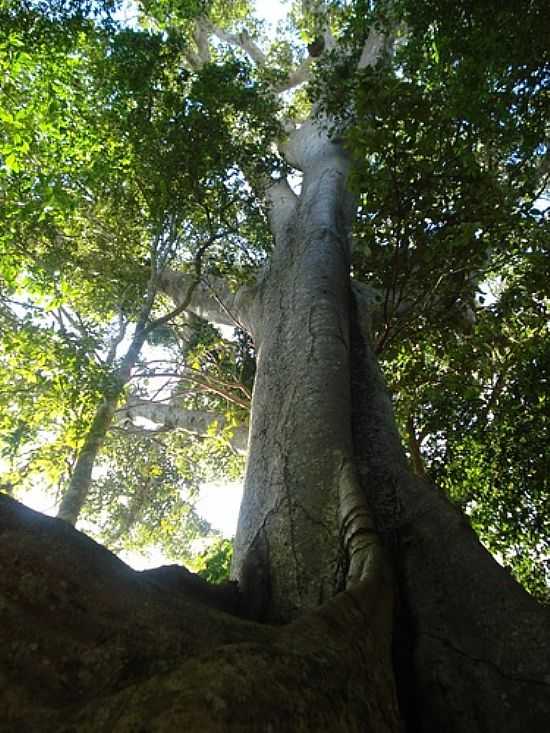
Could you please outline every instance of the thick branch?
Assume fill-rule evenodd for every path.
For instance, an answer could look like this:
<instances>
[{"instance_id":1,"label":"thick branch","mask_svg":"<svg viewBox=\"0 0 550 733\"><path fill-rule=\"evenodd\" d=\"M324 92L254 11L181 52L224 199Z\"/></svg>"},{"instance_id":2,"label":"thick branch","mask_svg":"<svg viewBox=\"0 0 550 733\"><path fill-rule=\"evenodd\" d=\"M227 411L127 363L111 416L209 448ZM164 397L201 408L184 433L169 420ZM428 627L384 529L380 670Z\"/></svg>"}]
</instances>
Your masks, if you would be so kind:
<instances>
[{"instance_id":1,"label":"thick branch","mask_svg":"<svg viewBox=\"0 0 550 733\"><path fill-rule=\"evenodd\" d=\"M366 284L354 279L351 283L352 292L354 297L357 316L361 327L362 332L371 334L373 330L383 322L383 299L380 291Z\"/></svg>"},{"instance_id":2,"label":"thick branch","mask_svg":"<svg viewBox=\"0 0 550 733\"><path fill-rule=\"evenodd\" d=\"M268 205L270 228L275 238L279 237L284 232L296 210L298 198L289 185L287 179L280 179L268 187L266 191L266 197Z\"/></svg>"},{"instance_id":3,"label":"thick branch","mask_svg":"<svg viewBox=\"0 0 550 733\"><path fill-rule=\"evenodd\" d=\"M240 49L246 53L258 68L265 67L267 60L266 54L252 38L246 29L237 34L233 34L219 28L206 19L202 19L199 24L203 33L209 32L223 42ZM312 59L308 56L295 68L291 70L285 79L270 86L271 90L277 94L287 91L309 80L311 73L311 65Z\"/></svg>"},{"instance_id":4,"label":"thick branch","mask_svg":"<svg viewBox=\"0 0 550 733\"><path fill-rule=\"evenodd\" d=\"M212 412L193 410L187 410L175 404L168 404L159 402L142 400L130 400L128 404L116 412L118 420L123 421L127 419L134 420L138 418L146 419L164 427L182 430L197 436L204 437L212 434L212 430L216 427L222 431L226 426L226 421L223 415ZM246 453L248 438L248 425L242 425L233 429L229 442L234 450L242 454Z\"/></svg>"},{"instance_id":5,"label":"thick branch","mask_svg":"<svg viewBox=\"0 0 550 733\"><path fill-rule=\"evenodd\" d=\"M102 399L97 408L91 425L85 437L74 467L69 484L62 498L58 512L57 517L74 525L86 500L91 486L93 469L99 452L103 445L108 431L111 426L118 401L136 363L145 340L146 332L144 325L145 315L136 328L132 341L120 365L113 374L111 383L106 388Z\"/></svg>"},{"instance_id":6,"label":"thick branch","mask_svg":"<svg viewBox=\"0 0 550 733\"><path fill-rule=\"evenodd\" d=\"M253 62L259 67L264 65L266 61L266 56L259 46L255 43L246 29L237 34L232 34L225 31L216 26L209 21L205 19L202 22L203 26L206 28L221 41L237 47L247 53Z\"/></svg>"},{"instance_id":7,"label":"thick branch","mask_svg":"<svg viewBox=\"0 0 550 733\"><path fill-rule=\"evenodd\" d=\"M242 287L235 293L231 292L222 279L214 277L200 279L194 288L190 301L185 309L198 316L219 325L238 326L247 330L251 331L250 312L253 299L253 288ZM196 282L196 276L167 270L160 275L159 284L160 289L165 293L178 305L182 304L186 298L190 286Z\"/></svg>"},{"instance_id":8,"label":"thick branch","mask_svg":"<svg viewBox=\"0 0 550 733\"><path fill-rule=\"evenodd\" d=\"M366 40L364 45L360 59L358 63L358 69L362 69L376 65L380 58L386 43L386 36L373 27L372 27Z\"/></svg>"},{"instance_id":9,"label":"thick branch","mask_svg":"<svg viewBox=\"0 0 550 733\"><path fill-rule=\"evenodd\" d=\"M272 85L271 86L272 91L278 94L292 89L310 80L311 76L312 58L308 55L297 67L290 71L286 78L286 79Z\"/></svg>"},{"instance_id":10,"label":"thick branch","mask_svg":"<svg viewBox=\"0 0 550 733\"><path fill-rule=\"evenodd\" d=\"M124 339L128 325L128 323L124 318L122 311L121 309L118 314L118 328L110 342L108 351L104 361L108 365L112 365L116 357L118 347Z\"/></svg>"},{"instance_id":11,"label":"thick branch","mask_svg":"<svg viewBox=\"0 0 550 733\"><path fill-rule=\"evenodd\" d=\"M203 65L211 62L211 56L209 46L208 29L205 23L201 21L196 23L194 31L194 39L197 46L199 60L202 66Z\"/></svg>"},{"instance_id":12,"label":"thick branch","mask_svg":"<svg viewBox=\"0 0 550 733\"><path fill-rule=\"evenodd\" d=\"M413 415L411 413L408 417L407 421L408 443L412 461L414 472L417 476L425 476L426 472L419 441L416 432Z\"/></svg>"},{"instance_id":13,"label":"thick branch","mask_svg":"<svg viewBox=\"0 0 550 733\"><path fill-rule=\"evenodd\" d=\"M315 124L315 122L308 120L290 134L287 140L280 146L280 150L289 164L295 168L302 171L318 157L318 153L324 146L329 145L328 138L323 132L320 124Z\"/></svg>"}]
</instances>

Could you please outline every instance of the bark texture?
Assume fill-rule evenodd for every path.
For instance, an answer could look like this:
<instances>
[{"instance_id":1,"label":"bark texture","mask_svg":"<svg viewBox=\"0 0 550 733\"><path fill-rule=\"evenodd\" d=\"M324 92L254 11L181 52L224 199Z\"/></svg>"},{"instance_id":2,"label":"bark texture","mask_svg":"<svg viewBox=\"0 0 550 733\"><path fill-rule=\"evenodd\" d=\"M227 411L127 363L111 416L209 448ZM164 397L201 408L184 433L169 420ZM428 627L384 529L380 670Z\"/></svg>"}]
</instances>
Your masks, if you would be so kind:
<instances>
[{"instance_id":1,"label":"bark texture","mask_svg":"<svg viewBox=\"0 0 550 733\"><path fill-rule=\"evenodd\" d=\"M356 459L362 484L379 531L391 553L397 578L396 614L394 628L394 663L402 715L411 731L444 731L448 733L546 731L550 720L550 610L538 604L483 548L464 515L456 509L436 487L411 473L395 425L391 402L367 336L362 333L356 318L352 332L353 353L354 435Z\"/></svg>"},{"instance_id":2,"label":"bark texture","mask_svg":"<svg viewBox=\"0 0 550 733\"><path fill-rule=\"evenodd\" d=\"M387 575L383 571L362 586L338 596L331 603L288 626L274 627L246 621L234 615L246 613L234 584L214 588L182 568L174 566L138 573L129 568L112 554L62 521L45 517L26 508L6 496L0 496L0 559L3 571L0 577L0 732L5 733L81 733L109 733L193 731L197 733L319 731L370 731L394 733L398 730L396 701L393 694L388 627L391 617L391 593Z\"/></svg>"},{"instance_id":3,"label":"bark texture","mask_svg":"<svg viewBox=\"0 0 550 733\"><path fill-rule=\"evenodd\" d=\"M196 276L183 273L166 270L159 276L159 287L165 293L178 305L185 305L185 309L199 317L210 321L218 325L239 326L246 330L251 330L249 313L254 296L254 289L245 287L234 293L227 287L222 279L211 276L203 277L198 280Z\"/></svg>"},{"instance_id":4,"label":"bark texture","mask_svg":"<svg viewBox=\"0 0 550 733\"><path fill-rule=\"evenodd\" d=\"M349 550L358 537L357 525L364 521L362 499L357 495L352 460L349 319L350 285L350 225L355 203L346 186L349 166L342 149L330 139L318 123L305 123L290 139L284 149L289 162L304 172L303 189L298 199L280 182L269 192L272 203L271 223L276 243L269 267L258 286L253 328L257 357L245 490L236 537L233 571L259 619L289 620L305 609L318 606L344 588L355 557Z\"/></svg>"},{"instance_id":5,"label":"bark texture","mask_svg":"<svg viewBox=\"0 0 550 733\"><path fill-rule=\"evenodd\" d=\"M223 430L226 426L226 418L221 414L204 411L186 409L179 406L175 400L165 403L137 399L129 400L125 406L117 411L118 422L128 419L133 420L140 418L146 419L161 426L165 429L177 429L199 437L209 436L211 430ZM236 452L243 454L247 452L248 436L248 425L240 425L231 429L229 443Z\"/></svg>"}]
</instances>

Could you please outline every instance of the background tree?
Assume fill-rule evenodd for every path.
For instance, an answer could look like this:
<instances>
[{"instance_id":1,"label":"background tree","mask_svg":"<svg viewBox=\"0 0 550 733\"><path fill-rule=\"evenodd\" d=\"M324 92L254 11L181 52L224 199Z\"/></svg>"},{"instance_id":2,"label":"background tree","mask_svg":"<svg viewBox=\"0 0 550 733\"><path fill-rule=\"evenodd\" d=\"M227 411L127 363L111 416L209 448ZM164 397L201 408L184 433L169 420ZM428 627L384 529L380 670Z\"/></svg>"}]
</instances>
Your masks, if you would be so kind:
<instances>
[{"instance_id":1,"label":"background tree","mask_svg":"<svg viewBox=\"0 0 550 733\"><path fill-rule=\"evenodd\" d=\"M197 164L197 138L210 136L209 124L196 114L192 101L181 121L181 94L186 75L175 74L171 65L181 56L181 44L160 44L158 36L124 30L115 36L98 33L94 24L83 20L63 36L56 25L40 15L22 12L8 43L6 65L12 82L5 89L5 118L14 122L6 131L7 244L11 248L18 236L37 242L6 261L7 285L27 298L49 300L45 308L53 310L52 337L85 341L92 364L99 360L102 377L95 385L95 406L80 415L79 426L71 425L73 439L61 440L70 456L57 454L52 464L68 466L67 487L58 513L74 524L89 491L93 468L125 386L130 379L147 335L170 320L166 315L153 315L160 274L177 251L180 263L199 275L206 250L224 235L230 240L216 250L218 260L231 250L236 201L240 184L218 175L217 189L211 184L207 199L188 172L191 147ZM29 189L44 197L42 213L37 200L31 220L26 209ZM56 99L44 104L45 85L55 84ZM56 53L45 57L44 50L52 40L60 42ZM32 473L27 460L18 471L29 481ZM43 467L46 446L34 446ZM55 198L50 184L42 192L41 181L55 179ZM18 439L22 452L29 452L29 441ZM105 327L117 330L109 337L97 330ZM173 136L186 124L188 137ZM83 86L93 90L93 99L82 94ZM34 422L44 435L46 425L39 419ZM12 469L8 484L20 483ZM203 145L203 153L209 161L212 150ZM14 429L20 437L20 410ZM69 256L74 267L61 269ZM215 182L215 172L209 168L210 184ZM21 143L20 128L30 138ZM91 145L89 131L93 128L95 137ZM29 307L35 311L40 307L31 301ZM65 69L67 52L72 63ZM75 394L72 402L84 402Z\"/></svg>"}]
</instances>

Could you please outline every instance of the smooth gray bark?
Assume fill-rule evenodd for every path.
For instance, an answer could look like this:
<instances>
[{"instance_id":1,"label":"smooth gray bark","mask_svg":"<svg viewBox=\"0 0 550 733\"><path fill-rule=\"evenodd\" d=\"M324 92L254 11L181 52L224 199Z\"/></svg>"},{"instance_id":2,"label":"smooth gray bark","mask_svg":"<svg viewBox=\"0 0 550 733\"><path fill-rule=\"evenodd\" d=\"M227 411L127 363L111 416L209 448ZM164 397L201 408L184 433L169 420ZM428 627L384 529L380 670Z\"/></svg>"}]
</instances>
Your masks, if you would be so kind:
<instances>
[{"instance_id":1,"label":"smooth gray bark","mask_svg":"<svg viewBox=\"0 0 550 733\"><path fill-rule=\"evenodd\" d=\"M220 278L210 277L202 277L198 282L195 275L167 270L160 275L159 284L160 289L165 293L177 304L182 304L187 298L187 294L192 290L186 310L217 325L238 326L248 331L252 330L250 312L254 296L254 288L241 287L237 292L232 292Z\"/></svg>"},{"instance_id":2,"label":"smooth gray bark","mask_svg":"<svg viewBox=\"0 0 550 733\"><path fill-rule=\"evenodd\" d=\"M293 208L293 197L278 183L270 220L276 243L268 270L258 285L254 331L257 361L244 496L237 531L232 572L259 617L283 621L330 598L346 586L350 573L361 578L360 552L351 551L350 543L367 545L373 540L363 499L357 495L352 458L349 321L350 284L350 227L355 205L346 185L349 165L343 150L316 124L306 122L284 148L289 162L304 171L303 189ZM276 208L280 198L284 208Z\"/></svg>"},{"instance_id":3,"label":"smooth gray bark","mask_svg":"<svg viewBox=\"0 0 550 733\"><path fill-rule=\"evenodd\" d=\"M173 401L167 403L135 399L130 401L122 408L118 410L116 416L119 422L127 419L134 420L140 418L148 420L166 429L182 430L198 437L204 437L210 434L211 429L224 430L226 426L225 417L219 413L186 409ZM237 452L243 454L247 452L248 436L249 430L247 425L240 425L230 429L229 445Z\"/></svg>"}]
</instances>

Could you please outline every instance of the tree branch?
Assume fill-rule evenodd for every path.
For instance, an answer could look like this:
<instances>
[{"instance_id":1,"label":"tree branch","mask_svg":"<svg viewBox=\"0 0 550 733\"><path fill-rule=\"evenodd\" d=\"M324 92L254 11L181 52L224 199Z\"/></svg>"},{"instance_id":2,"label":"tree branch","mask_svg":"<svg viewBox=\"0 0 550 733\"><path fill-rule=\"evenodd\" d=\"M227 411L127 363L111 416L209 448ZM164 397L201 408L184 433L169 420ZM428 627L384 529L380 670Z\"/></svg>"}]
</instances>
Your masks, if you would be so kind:
<instances>
[{"instance_id":1,"label":"tree branch","mask_svg":"<svg viewBox=\"0 0 550 733\"><path fill-rule=\"evenodd\" d=\"M426 475L426 472L420 446L420 441L417 435L414 420L412 413L408 415L407 421L408 445L411 456L414 472L416 475L421 477Z\"/></svg>"},{"instance_id":2,"label":"tree branch","mask_svg":"<svg viewBox=\"0 0 550 733\"><path fill-rule=\"evenodd\" d=\"M252 38L246 29L237 34L230 33L216 26L207 19L203 18L198 22L204 34L208 32L215 36L221 41L235 47L239 48L246 53L258 68L266 67L267 57L265 53ZM271 90L277 94L287 91L309 80L310 76L312 59L309 56L287 75L287 78L281 82L270 85ZM198 41L196 36L197 47L199 45ZM199 56L201 55L199 46Z\"/></svg>"},{"instance_id":3,"label":"tree branch","mask_svg":"<svg viewBox=\"0 0 550 733\"><path fill-rule=\"evenodd\" d=\"M248 319L249 306L252 299L252 288L241 288L236 293L232 293L221 278L211 277L197 282L195 276L184 273L167 270L159 276L159 288L170 297L179 306L170 314L171 318L177 313L187 310L200 317L219 325L237 326L250 330ZM195 283L190 299L186 297L190 286Z\"/></svg>"},{"instance_id":4,"label":"tree branch","mask_svg":"<svg viewBox=\"0 0 550 733\"><path fill-rule=\"evenodd\" d=\"M380 58L386 42L386 36L373 27L370 28L369 34L365 42L357 68L359 70L376 65Z\"/></svg>"},{"instance_id":5,"label":"tree branch","mask_svg":"<svg viewBox=\"0 0 550 733\"><path fill-rule=\"evenodd\" d=\"M118 329L110 341L108 352L105 358L105 363L108 365L112 365L116 357L117 348L123 340L125 336L128 324L128 321L125 320L121 308L118 312Z\"/></svg>"},{"instance_id":6,"label":"tree branch","mask_svg":"<svg viewBox=\"0 0 550 733\"><path fill-rule=\"evenodd\" d=\"M267 201L269 222L271 231L275 238L281 235L288 224L297 207L298 198L288 183L287 179L283 178L272 183L266 189L265 197Z\"/></svg>"},{"instance_id":7,"label":"tree branch","mask_svg":"<svg viewBox=\"0 0 550 733\"><path fill-rule=\"evenodd\" d=\"M226 421L223 415L213 412L194 410L186 410L173 403L167 404L151 401L139 400L141 401L129 401L127 405L117 411L118 423L126 420L145 419L162 426L163 430L178 429L202 437L210 436L215 425L222 431L226 426ZM248 424L235 427L229 440L231 447L237 452L243 454L247 452L248 434Z\"/></svg>"},{"instance_id":8,"label":"tree branch","mask_svg":"<svg viewBox=\"0 0 550 733\"><path fill-rule=\"evenodd\" d=\"M246 29L237 34L232 34L225 31L216 26L207 19L201 19L200 24L221 41L237 47L244 51L258 67L264 66L266 62L266 55L254 41Z\"/></svg>"},{"instance_id":9,"label":"tree branch","mask_svg":"<svg viewBox=\"0 0 550 733\"><path fill-rule=\"evenodd\" d=\"M200 62L201 66L211 62L211 57L208 40L209 32L207 24L200 18L195 24L195 26L193 34L195 42L197 46L198 53L197 55Z\"/></svg>"},{"instance_id":10,"label":"tree branch","mask_svg":"<svg viewBox=\"0 0 550 733\"><path fill-rule=\"evenodd\" d=\"M311 76L311 71L313 59L309 56L308 56L294 69L290 71L285 80L272 84L271 88L274 93L279 94L292 89L310 80Z\"/></svg>"}]
</instances>

